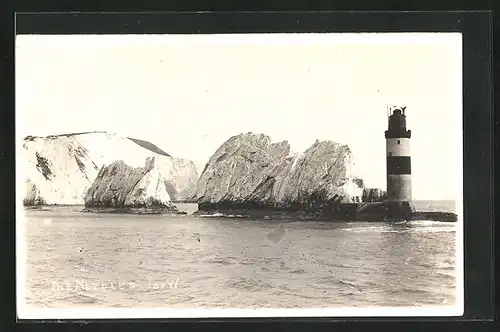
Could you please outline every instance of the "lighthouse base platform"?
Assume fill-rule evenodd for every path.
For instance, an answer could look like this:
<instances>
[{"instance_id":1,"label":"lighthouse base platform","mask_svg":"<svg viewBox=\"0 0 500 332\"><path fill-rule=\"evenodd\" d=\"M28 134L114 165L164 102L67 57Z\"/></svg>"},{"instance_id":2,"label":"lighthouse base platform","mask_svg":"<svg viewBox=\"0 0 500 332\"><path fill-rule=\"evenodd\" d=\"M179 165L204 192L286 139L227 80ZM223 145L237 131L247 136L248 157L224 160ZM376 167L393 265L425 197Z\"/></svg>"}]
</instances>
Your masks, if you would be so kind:
<instances>
[{"instance_id":1,"label":"lighthouse base platform","mask_svg":"<svg viewBox=\"0 0 500 332\"><path fill-rule=\"evenodd\" d=\"M455 213L435 211L416 211L412 203L408 201L399 201L395 202L385 201L380 202L339 204L338 208L328 216L333 220L369 221L381 222L382 221L402 221L423 220L449 222L456 222L458 218Z\"/></svg>"}]
</instances>

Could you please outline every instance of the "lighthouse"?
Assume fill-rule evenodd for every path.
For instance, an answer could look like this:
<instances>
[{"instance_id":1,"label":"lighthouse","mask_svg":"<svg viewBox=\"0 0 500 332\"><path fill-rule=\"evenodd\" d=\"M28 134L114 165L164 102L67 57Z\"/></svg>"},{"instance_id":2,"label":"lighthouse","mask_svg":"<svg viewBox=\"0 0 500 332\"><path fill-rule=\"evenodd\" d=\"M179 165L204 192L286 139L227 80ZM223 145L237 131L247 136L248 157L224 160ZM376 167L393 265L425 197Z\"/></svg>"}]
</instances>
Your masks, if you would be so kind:
<instances>
[{"instance_id":1,"label":"lighthouse","mask_svg":"<svg viewBox=\"0 0 500 332\"><path fill-rule=\"evenodd\" d=\"M411 168L410 143L411 131L406 129L406 116L405 111L406 107L395 107L388 108L388 130L385 131L386 145L387 174L387 200L390 202L406 202L411 203L412 198L411 183Z\"/></svg>"}]
</instances>

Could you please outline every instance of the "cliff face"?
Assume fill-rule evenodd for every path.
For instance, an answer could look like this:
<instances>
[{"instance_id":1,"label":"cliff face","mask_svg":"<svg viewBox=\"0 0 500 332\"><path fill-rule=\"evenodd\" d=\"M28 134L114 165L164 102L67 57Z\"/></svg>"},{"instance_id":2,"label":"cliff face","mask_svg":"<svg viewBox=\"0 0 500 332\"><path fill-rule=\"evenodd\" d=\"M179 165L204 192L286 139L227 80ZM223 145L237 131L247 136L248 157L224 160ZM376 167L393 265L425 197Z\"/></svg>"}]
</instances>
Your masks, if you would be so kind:
<instances>
[{"instance_id":1,"label":"cliff face","mask_svg":"<svg viewBox=\"0 0 500 332\"><path fill-rule=\"evenodd\" d=\"M143 166L145 158L154 157L164 179L170 198L174 200L189 200L194 198L198 176L196 168L193 162L188 160L172 157L153 144L144 141L122 137L103 132L95 132L43 137L25 137L18 170L26 178L24 205L53 204L84 204L84 198L87 190L95 180L101 168L118 160L122 160L131 167Z\"/></svg>"},{"instance_id":2,"label":"cliff face","mask_svg":"<svg viewBox=\"0 0 500 332\"><path fill-rule=\"evenodd\" d=\"M92 185L88 190L85 197L85 206L90 208L94 207L103 208L140 208L164 210L172 212L178 212L177 208L172 203L167 190L166 179L161 172L156 159L154 157L146 159L145 167L132 167L127 165L122 161L115 161L111 165L105 166L101 169Z\"/></svg>"},{"instance_id":3,"label":"cliff face","mask_svg":"<svg viewBox=\"0 0 500 332\"><path fill-rule=\"evenodd\" d=\"M270 136L248 133L232 137L220 146L208 162L198 182L197 195L200 210L240 207L291 209L305 209L326 204L333 200L337 202L348 202L359 201L362 193L362 183L352 174L353 162L349 148L330 141L316 141L310 148L298 155L290 152L290 145L285 141L278 143L271 143Z\"/></svg>"}]
</instances>

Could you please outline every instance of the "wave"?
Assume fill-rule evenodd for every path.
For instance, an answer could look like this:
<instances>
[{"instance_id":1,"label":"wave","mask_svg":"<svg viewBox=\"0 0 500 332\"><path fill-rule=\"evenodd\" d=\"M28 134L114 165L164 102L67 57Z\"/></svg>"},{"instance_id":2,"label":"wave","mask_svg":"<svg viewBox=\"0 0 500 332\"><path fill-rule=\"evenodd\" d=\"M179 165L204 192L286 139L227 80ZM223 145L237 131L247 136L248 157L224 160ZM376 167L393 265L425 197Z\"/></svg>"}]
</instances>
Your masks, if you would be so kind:
<instances>
[{"instance_id":1,"label":"wave","mask_svg":"<svg viewBox=\"0 0 500 332\"><path fill-rule=\"evenodd\" d=\"M417 295L421 295L429 293L430 292L421 288L405 287L398 289L392 289L387 291L388 294L396 295L397 294L403 294L406 296Z\"/></svg>"},{"instance_id":2,"label":"wave","mask_svg":"<svg viewBox=\"0 0 500 332\"><path fill-rule=\"evenodd\" d=\"M240 257L228 256L214 256L210 257L207 257L200 262L205 263L211 264L230 265L236 265L238 264L249 265L251 264L247 264L246 260Z\"/></svg>"},{"instance_id":3,"label":"wave","mask_svg":"<svg viewBox=\"0 0 500 332\"><path fill-rule=\"evenodd\" d=\"M349 265L340 263L330 263L326 264L323 264L328 267L339 268L356 270L360 269L360 266ZM376 268L372 268L366 265L361 267L363 268L362 269L366 271L377 271L377 269ZM334 273L330 271L331 270L328 270L332 273Z\"/></svg>"},{"instance_id":4,"label":"wave","mask_svg":"<svg viewBox=\"0 0 500 332\"><path fill-rule=\"evenodd\" d=\"M452 280L456 280L456 278L454 274L445 273L438 271L439 272L435 272L438 276L443 277L445 279Z\"/></svg>"},{"instance_id":5,"label":"wave","mask_svg":"<svg viewBox=\"0 0 500 332\"><path fill-rule=\"evenodd\" d=\"M225 214L221 213L215 213L211 214L200 214L196 215L199 217L206 218L248 218L248 216L244 215Z\"/></svg>"},{"instance_id":6,"label":"wave","mask_svg":"<svg viewBox=\"0 0 500 332\"><path fill-rule=\"evenodd\" d=\"M82 294L74 294L72 295L56 298L50 302L57 302L61 301L65 303L80 304L95 304L99 303L99 299L94 297Z\"/></svg>"},{"instance_id":7,"label":"wave","mask_svg":"<svg viewBox=\"0 0 500 332\"><path fill-rule=\"evenodd\" d=\"M381 226L370 226L366 227L359 227L347 228L343 229L344 231L358 233L380 232L383 231L383 227Z\"/></svg>"},{"instance_id":8,"label":"wave","mask_svg":"<svg viewBox=\"0 0 500 332\"><path fill-rule=\"evenodd\" d=\"M415 226L432 226L447 227L452 228L456 227L457 223L455 222L447 222L428 220L413 220L415 221L406 222L407 224Z\"/></svg>"},{"instance_id":9,"label":"wave","mask_svg":"<svg viewBox=\"0 0 500 332\"><path fill-rule=\"evenodd\" d=\"M250 291L260 291L275 288L271 283L263 281L262 280L249 277L237 277L239 278L232 279L225 282L225 285L228 287L245 290Z\"/></svg>"},{"instance_id":10,"label":"wave","mask_svg":"<svg viewBox=\"0 0 500 332\"><path fill-rule=\"evenodd\" d=\"M339 280L336 282L342 285L345 285L355 289L360 292L362 292L362 290L360 286L356 285L353 283L347 281L341 280Z\"/></svg>"},{"instance_id":11,"label":"wave","mask_svg":"<svg viewBox=\"0 0 500 332\"><path fill-rule=\"evenodd\" d=\"M292 270L288 273L297 274L301 274L307 272L303 269L301 268L297 268Z\"/></svg>"},{"instance_id":12,"label":"wave","mask_svg":"<svg viewBox=\"0 0 500 332\"><path fill-rule=\"evenodd\" d=\"M228 258L221 258L217 259L210 259L204 262L204 263L215 264L227 265L231 265L235 264L235 262Z\"/></svg>"},{"instance_id":13,"label":"wave","mask_svg":"<svg viewBox=\"0 0 500 332\"><path fill-rule=\"evenodd\" d=\"M390 224L382 224L375 226L356 227L346 228L343 229L344 231L358 233L368 233L372 232L381 233L398 233L419 232L423 233L426 232L430 232L434 233L439 232L456 232L456 224L438 222L434 221L414 221L410 222L406 222Z\"/></svg>"}]
</instances>

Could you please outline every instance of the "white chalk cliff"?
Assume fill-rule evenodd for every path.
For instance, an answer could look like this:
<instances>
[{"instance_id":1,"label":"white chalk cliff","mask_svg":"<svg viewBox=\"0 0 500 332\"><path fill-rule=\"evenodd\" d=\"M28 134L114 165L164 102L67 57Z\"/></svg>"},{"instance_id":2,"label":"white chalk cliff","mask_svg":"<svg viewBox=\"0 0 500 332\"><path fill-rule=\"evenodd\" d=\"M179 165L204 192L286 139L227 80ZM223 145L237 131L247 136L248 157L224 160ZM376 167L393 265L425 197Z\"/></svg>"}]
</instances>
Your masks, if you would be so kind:
<instances>
[{"instance_id":1,"label":"white chalk cliff","mask_svg":"<svg viewBox=\"0 0 500 332\"><path fill-rule=\"evenodd\" d=\"M353 174L354 163L350 149L346 146L330 141L317 141L309 148L301 154L292 153L288 142L271 143L270 137L262 134L245 133L232 137L220 146L208 162L198 181L196 194L200 209L232 208L234 206L245 206L253 208L294 208L298 209L314 204L336 200L340 202L359 202L363 191L362 181Z\"/></svg>"},{"instance_id":2,"label":"white chalk cliff","mask_svg":"<svg viewBox=\"0 0 500 332\"><path fill-rule=\"evenodd\" d=\"M122 161L127 165L133 167L142 167L147 158L154 157L158 168L162 175L170 199L174 201L192 200L195 194L198 175L195 165L192 161L171 156L151 143L141 140L123 137L104 132L87 133L60 135L44 137L26 137L17 157L21 159L18 170L25 180L24 205L51 204L84 204L84 198L88 189L93 183L102 167L117 161Z\"/></svg>"}]
</instances>

